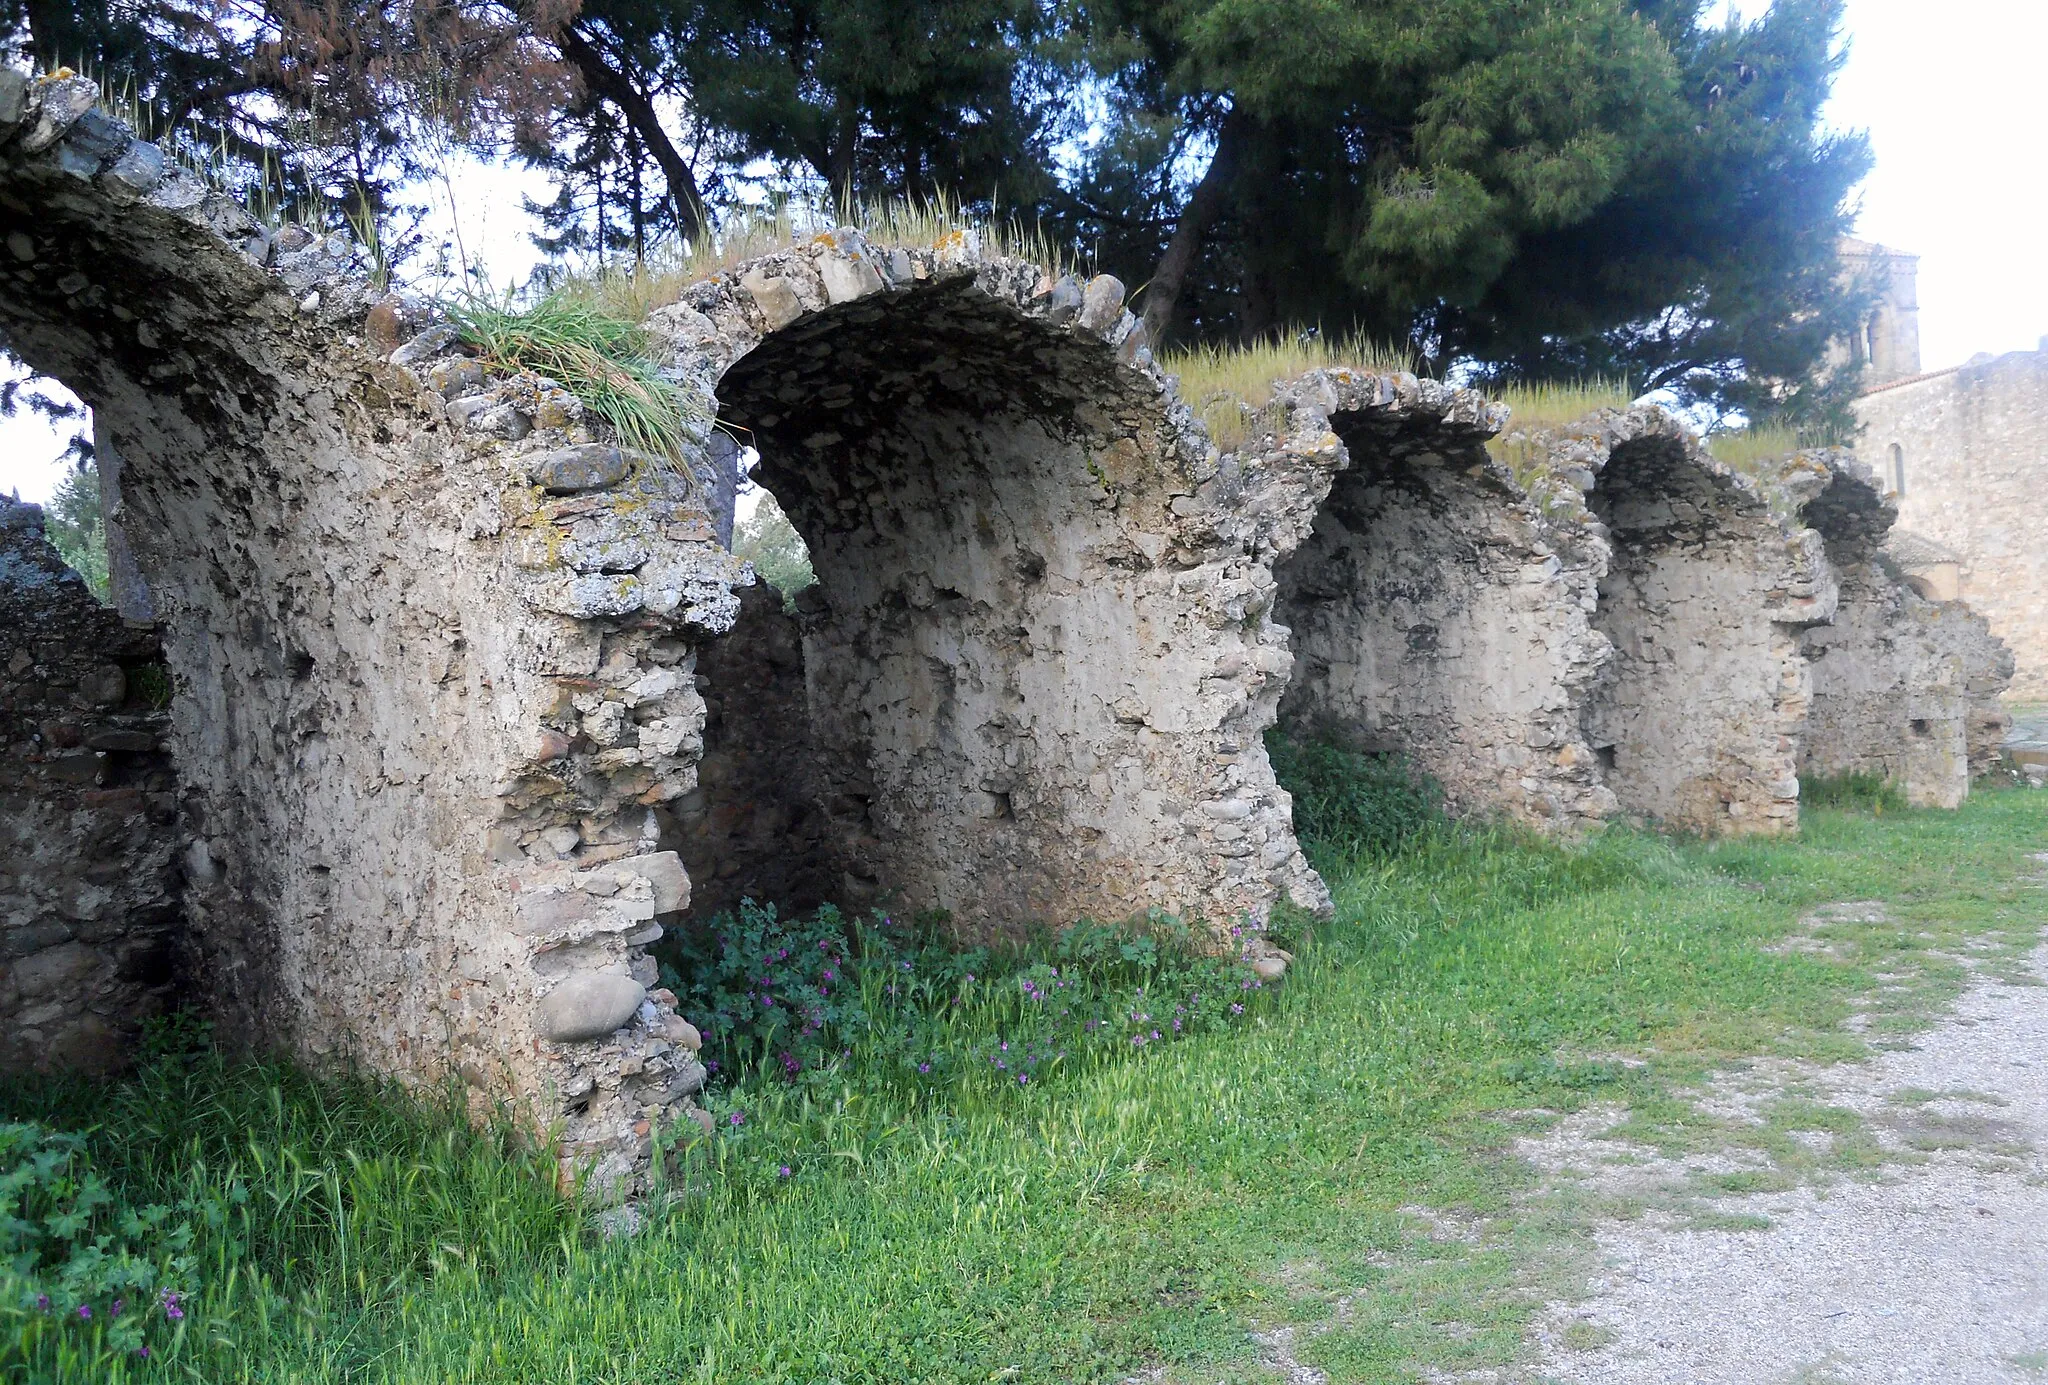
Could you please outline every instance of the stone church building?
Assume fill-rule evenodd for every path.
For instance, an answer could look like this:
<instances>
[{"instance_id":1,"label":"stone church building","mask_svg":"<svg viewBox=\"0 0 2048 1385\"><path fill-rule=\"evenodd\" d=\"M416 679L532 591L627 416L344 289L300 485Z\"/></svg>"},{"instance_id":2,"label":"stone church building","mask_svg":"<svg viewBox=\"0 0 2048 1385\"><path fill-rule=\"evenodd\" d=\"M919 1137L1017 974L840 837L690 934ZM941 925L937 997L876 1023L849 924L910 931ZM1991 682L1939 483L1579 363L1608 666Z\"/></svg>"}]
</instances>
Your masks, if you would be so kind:
<instances>
[{"instance_id":1,"label":"stone church building","mask_svg":"<svg viewBox=\"0 0 2048 1385\"><path fill-rule=\"evenodd\" d=\"M1925 372L1920 364L1915 283L1918 257L1864 242L1846 241L1842 253L1849 272L1868 274L1882 286L1879 302L1863 331L1840 349L1843 356L1866 365L1865 392L1855 405L1862 432L1856 447L1899 501L1899 520L1889 549L1894 560L1935 599L1963 599L1983 615L2016 656L2017 672L2008 697L2017 702L2048 701L2048 337L2033 351L1977 355L1961 366Z\"/></svg>"}]
</instances>

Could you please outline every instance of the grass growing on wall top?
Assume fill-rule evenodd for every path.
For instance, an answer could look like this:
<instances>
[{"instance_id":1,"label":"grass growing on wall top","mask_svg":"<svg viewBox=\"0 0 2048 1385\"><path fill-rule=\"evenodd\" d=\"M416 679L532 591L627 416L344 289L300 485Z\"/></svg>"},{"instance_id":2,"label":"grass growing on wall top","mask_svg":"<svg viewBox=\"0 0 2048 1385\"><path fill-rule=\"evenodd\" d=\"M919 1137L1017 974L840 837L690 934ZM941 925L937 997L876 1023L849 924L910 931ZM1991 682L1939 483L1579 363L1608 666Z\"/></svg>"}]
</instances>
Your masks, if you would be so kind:
<instances>
[{"instance_id":1,"label":"grass growing on wall top","mask_svg":"<svg viewBox=\"0 0 2048 1385\"><path fill-rule=\"evenodd\" d=\"M723 218L711 235L690 241L667 240L638 262L595 266L565 273L558 281L563 292L597 302L608 313L634 323L644 321L648 314L677 301L685 288L752 260L803 246L843 225L851 225L873 244L887 248L930 248L965 236L977 237L985 253L1015 257L1061 272L1077 272L1070 255L1036 229L1018 222L979 220L948 198L931 199L881 199L858 204L850 212L835 206L790 202L769 213L739 213Z\"/></svg>"},{"instance_id":2,"label":"grass growing on wall top","mask_svg":"<svg viewBox=\"0 0 2048 1385\"><path fill-rule=\"evenodd\" d=\"M634 321L618 316L590 297L555 289L527 303L476 297L450 306L449 317L466 341L479 348L485 366L504 373L528 371L557 382L611 426L624 446L681 466L686 423L694 416L708 416L708 405L685 395L675 383L662 377L650 356L647 340Z\"/></svg>"},{"instance_id":3,"label":"grass growing on wall top","mask_svg":"<svg viewBox=\"0 0 2048 1385\"><path fill-rule=\"evenodd\" d=\"M409 1383L1116 1381L1149 1367L1184 1385L1258 1375L1247 1323L1328 1322L1332 1294L1346 1294L1346 1319L1295 1349L1337 1382L1391 1382L1511 1367L1536 1306L1571 1289L1555 1270L1558 1229L1523 1209L1530 1176L1508 1152L1531 1113L1611 1100L1672 1139L1689 1129L1688 1081L1709 1064L1764 1052L1841 1059L1904 1035L1961 982L1951 956L1967 949L1996 966L2032 944L2048 911L2030 856L2048 835L2048 793L1981 793L1956 814L1810 812L1800 841L1673 842L1618 829L1575 849L1467 827L1419 832L1391 856L1308 843L1337 900L1337 918L1301 939L1288 981L1250 1023L1021 1085L755 1081L719 1100L721 1135L689 1155L669 1201L636 1236L608 1238L546 1197L546 1161L469 1136L428 1109L270 1069L188 1059L115 1087L16 1083L0 1091L0 1115L95 1131L86 1151L124 1206L223 1188L221 1225L195 1220L196 1276L183 1343L154 1377L215 1381ZM1889 900L1891 921L1834 925L1826 953L1772 948L1819 902ZM1434 1236L1417 1207L1494 1228L1474 1245ZM1874 1017L1864 1036L1840 1028L1856 1004Z\"/></svg>"},{"instance_id":4,"label":"grass growing on wall top","mask_svg":"<svg viewBox=\"0 0 2048 1385\"><path fill-rule=\"evenodd\" d=\"M1314 369L1348 367L1367 373L1389 373L1412 370L1412 358L1359 338L1327 339L1319 335L1262 340L1248 345L1202 345L1175 352L1161 360L1162 370L1179 377L1179 395L1201 419L1215 445L1226 452L1240 446L1259 431L1276 385Z\"/></svg>"}]
</instances>

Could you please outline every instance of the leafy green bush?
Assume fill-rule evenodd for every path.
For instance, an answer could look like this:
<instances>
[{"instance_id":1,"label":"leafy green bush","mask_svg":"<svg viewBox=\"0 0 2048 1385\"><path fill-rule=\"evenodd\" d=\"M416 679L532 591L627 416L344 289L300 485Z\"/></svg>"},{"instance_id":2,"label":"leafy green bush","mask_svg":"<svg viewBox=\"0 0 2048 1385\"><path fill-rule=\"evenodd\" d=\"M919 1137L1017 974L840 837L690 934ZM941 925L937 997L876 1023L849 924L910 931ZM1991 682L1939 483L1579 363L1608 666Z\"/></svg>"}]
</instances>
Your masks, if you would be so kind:
<instances>
[{"instance_id":1,"label":"leafy green bush","mask_svg":"<svg viewBox=\"0 0 2048 1385\"><path fill-rule=\"evenodd\" d=\"M1265 986L1240 956L1214 956L1190 926L1163 913L1117 926L1083 922L1016 946L958 951L881 911L857 920L828 905L791 919L750 900L673 939L662 958L664 983L677 993L681 1010L704 1034L706 1066L726 1085L769 1077L799 1083L855 1070L871 1078L926 1086L949 1079L1027 1086L1059 1067L1218 1029L1242 1017ZM1250 919L1231 931L1246 942L1266 929Z\"/></svg>"},{"instance_id":2,"label":"leafy green bush","mask_svg":"<svg viewBox=\"0 0 2048 1385\"><path fill-rule=\"evenodd\" d=\"M113 1380L172 1354L184 1334L185 1305L194 1265L195 1220L221 1218L222 1208L201 1198L185 1198L174 1204L126 1205L92 1166L82 1136L50 1132L33 1123L0 1124L0 1377Z\"/></svg>"},{"instance_id":3,"label":"leafy green bush","mask_svg":"<svg viewBox=\"0 0 2048 1385\"><path fill-rule=\"evenodd\" d=\"M735 526L733 550L737 556L751 562L760 576L782 594L785 610L794 610L795 595L816 582L808 549L771 494L762 493L753 512Z\"/></svg>"},{"instance_id":4,"label":"leafy green bush","mask_svg":"<svg viewBox=\"0 0 2048 1385\"><path fill-rule=\"evenodd\" d=\"M1434 781L1413 771L1402 757L1359 752L1329 740L1296 740L1277 730L1267 732L1267 747L1277 780L1294 797L1294 821L1297 835L1325 850L1374 857L1390 855L1422 830L1442 821L1442 791Z\"/></svg>"},{"instance_id":5,"label":"leafy green bush","mask_svg":"<svg viewBox=\"0 0 2048 1385\"><path fill-rule=\"evenodd\" d=\"M1901 793L1890 780L1879 774L1853 772L1835 776L1800 776L1800 794L1802 802L1811 807L1873 812L1903 811L1907 805Z\"/></svg>"}]
</instances>

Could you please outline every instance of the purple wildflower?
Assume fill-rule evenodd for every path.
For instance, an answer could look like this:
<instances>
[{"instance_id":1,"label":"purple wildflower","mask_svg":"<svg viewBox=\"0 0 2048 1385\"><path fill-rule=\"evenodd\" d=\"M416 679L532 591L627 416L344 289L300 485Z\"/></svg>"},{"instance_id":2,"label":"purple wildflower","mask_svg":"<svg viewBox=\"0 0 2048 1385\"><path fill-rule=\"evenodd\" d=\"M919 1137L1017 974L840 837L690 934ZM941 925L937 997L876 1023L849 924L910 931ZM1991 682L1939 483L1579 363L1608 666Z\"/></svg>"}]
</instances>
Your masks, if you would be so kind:
<instances>
[{"instance_id":1,"label":"purple wildflower","mask_svg":"<svg viewBox=\"0 0 2048 1385\"><path fill-rule=\"evenodd\" d=\"M787 1179L792 1176L792 1171L790 1166L785 1164L778 1167L778 1177Z\"/></svg>"},{"instance_id":2,"label":"purple wildflower","mask_svg":"<svg viewBox=\"0 0 2048 1385\"><path fill-rule=\"evenodd\" d=\"M92 1310L88 1304L80 1304L77 1309L78 1316L83 1320L90 1320L92 1316Z\"/></svg>"},{"instance_id":3,"label":"purple wildflower","mask_svg":"<svg viewBox=\"0 0 2048 1385\"><path fill-rule=\"evenodd\" d=\"M37 1311L48 1312L50 1308L50 1299L46 1294L38 1295L36 1302Z\"/></svg>"},{"instance_id":4,"label":"purple wildflower","mask_svg":"<svg viewBox=\"0 0 2048 1385\"><path fill-rule=\"evenodd\" d=\"M740 1112L735 1111L730 1116L729 1121L731 1126L736 1127L743 1125L745 1120L744 1115Z\"/></svg>"}]
</instances>

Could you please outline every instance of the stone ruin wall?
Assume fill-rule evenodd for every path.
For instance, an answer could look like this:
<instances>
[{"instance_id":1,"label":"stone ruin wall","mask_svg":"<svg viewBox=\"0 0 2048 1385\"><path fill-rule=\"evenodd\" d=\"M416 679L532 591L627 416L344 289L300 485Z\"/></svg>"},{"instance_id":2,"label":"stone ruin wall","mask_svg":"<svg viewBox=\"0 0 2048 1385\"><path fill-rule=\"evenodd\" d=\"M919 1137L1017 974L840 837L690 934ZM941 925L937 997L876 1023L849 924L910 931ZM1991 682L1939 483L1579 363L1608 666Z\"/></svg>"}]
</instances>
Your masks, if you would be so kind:
<instances>
[{"instance_id":1,"label":"stone ruin wall","mask_svg":"<svg viewBox=\"0 0 2048 1385\"><path fill-rule=\"evenodd\" d=\"M123 457L125 525L164 621L185 822L180 848L197 986L241 1040L426 1082L459 1072L481 1108L503 1101L561 1134L564 1165L626 1188L657 1125L685 1113L704 1073L644 950L690 902L676 849L687 844L705 721L697 649L733 623L747 575L718 542L716 506L692 473L717 442L706 421L681 469L611 447L566 393L534 377L493 378L398 300L365 306L354 250L343 237L273 236L92 109L90 83L0 78L0 327L25 361L78 389ZM985 933L1025 917L1119 916L1153 905L1224 924L1282 898L1324 906L1258 742L1288 667L1265 557L1219 487L1220 460L1166 390L1114 280L1077 281L985 254L970 236L917 252L879 252L846 234L707 280L652 325L670 348L669 372L761 440L825 576L806 631L818 758L833 771L832 861ZM843 465L898 493L863 497L835 489ZM889 338L947 345L947 354L889 357ZM892 365L847 376L856 348Z\"/></svg>"},{"instance_id":2,"label":"stone ruin wall","mask_svg":"<svg viewBox=\"0 0 2048 1385\"><path fill-rule=\"evenodd\" d=\"M1546 472L1584 493L1581 513L1553 486L1553 522L1578 525L1611 547L1611 559L1599 582L1594 624L1613 645L1614 657L1591 689L1582 714L1585 733L1625 814L1708 835L1795 832L1798 824L1797 750L1812 695L1799 632L1832 618L1838 593L1818 535L1779 517L1755 484L1708 455L1681 422L1657 408L1604 410L1539 440Z\"/></svg>"},{"instance_id":3,"label":"stone ruin wall","mask_svg":"<svg viewBox=\"0 0 2048 1385\"><path fill-rule=\"evenodd\" d=\"M841 902L947 912L960 936L983 938L1031 922L1123 918L1153 907L1224 927L1281 899L1320 909L1328 900L1292 838L1289 808L1259 745L1290 663L1272 618L1270 564L1244 538L1213 449L1166 387L1113 278L1082 283L1014 261L988 260L975 275L941 272L942 259L852 245L774 258L738 276L694 287L650 324L713 372L722 421L761 450L760 474L808 545L818 582L802 599L810 725ZM735 337L736 303L766 315L776 334Z\"/></svg>"},{"instance_id":4,"label":"stone ruin wall","mask_svg":"<svg viewBox=\"0 0 2048 1385\"><path fill-rule=\"evenodd\" d=\"M132 1046L144 1021L163 1012L174 991L182 936L177 793L165 744L169 726L157 633L147 625L130 625L98 602L44 539L40 510L0 497L0 806L0 1071L107 1070Z\"/></svg>"},{"instance_id":5,"label":"stone ruin wall","mask_svg":"<svg viewBox=\"0 0 2048 1385\"><path fill-rule=\"evenodd\" d=\"M1930 601L1899 575L1882 550L1898 510L1870 470L1844 451L1806 453L1800 460L1826 474L1826 488L1805 506L1805 518L1822 534L1842 592L1835 621L1806 631L1801 646L1813 669L1814 697L1802 753L1802 771L1816 775L1874 774L1897 785L1912 807L1956 808L1966 798L1972 779L1994 769L2010 719L1998 699L2012 678L2012 658L1982 618L1961 601Z\"/></svg>"},{"instance_id":6,"label":"stone ruin wall","mask_svg":"<svg viewBox=\"0 0 2048 1385\"><path fill-rule=\"evenodd\" d=\"M1277 547L1291 550L1278 567L1279 618L1291 631L1297 667L1281 706L1281 720L1294 734L1326 736L1368 751L1396 751L1443 786L1451 813L1498 815L1569 834L1607 817L1615 807L1579 726L1579 706L1610 652L1590 621L1599 557L1558 539L1542 512L1486 447L1506 413L1477 395L1406 377L1320 370L1286 385L1269 414L1276 427L1245 452L1248 469L1314 478L1272 489Z\"/></svg>"},{"instance_id":7,"label":"stone ruin wall","mask_svg":"<svg viewBox=\"0 0 2048 1385\"><path fill-rule=\"evenodd\" d=\"M614 1183L635 1165L652 1121L684 1110L703 1073L687 1050L694 1036L658 995L643 946L688 898L677 859L656 849L652 808L689 789L704 711L688 669L695 641L732 620L735 570L684 480L604 447L577 453L588 432L571 400L520 381L498 382L483 409L457 408L418 382L435 335L387 362L372 337L404 326L390 310L366 320L352 248L341 238L274 237L91 108L90 82L25 83L10 74L0 88L0 327L17 353L91 402L122 456L126 526L162 618L187 837L180 852L196 977L233 1037L427 1082L458 1071L481 1107L507 1100L537 1124L561 1126L565 1155ZM477 397L471 369L453 362L446 393Z\"/></svg>"},{"instance_id":8,"label":"stone ruin wall","mask_svg":"<svg viewBox=\"0 0 2048 1385\"><path fill-rule=\"evenodd\" d=\"M1794 632L1828 617L1835 595L1814 535L1793 529L1654 410L1602 417L1558 442L1561 483L1524 490L1482 447L1501 419L1477 396L1408 378L1328 371L1286 386L1271 434L1223 457L1173 396L1113 278L1077 279L985 252L971 234L905 251L841 231L703 280L648 321L670 376L703 404L679 467L618 449L564 390L531 376L492 376L402 297L368 303L350 243L266 230L90 109L90 83L0 81L0 330L29 364L77 388L122 456L125 526L162 618L183 789L175 838L196 983L244 1040L425 1082L460 1073L480 1110L504 1102L559 1133L564 1167L629 1190L657 1127L690 1114L705 1073L645 950L668 927L754 893L947 911L962 937L1155 908L1224 925L1282 901L1327 908L1260 743L1301 660L1289 718L1408 750L1460 805L1567 831L1621 808L1709 831L1790 829L1805 683ZM820 581L788 618L725 549L730 497L707 482L739 436L810 547Z\"/></svg>"},{"instance_id":9,"label":"stone ruin wall","mask_svg":"<svg viewBox=\"0 0 2048 1385\"><path fill-rule=\"evenodd\" d=\"M1960 596L1989 621L1990 628L2011 650L2017 662L2010 697L2023 704L2048 701L2048 510L2048 350L2015 352L1875 390L1856 400L1860 454L1877 468L1887 466L1895 446L1904 465L1905 489L1899 500L1899 529L1948 547L1964 560Z\"/></svg>"}]
</instances>

